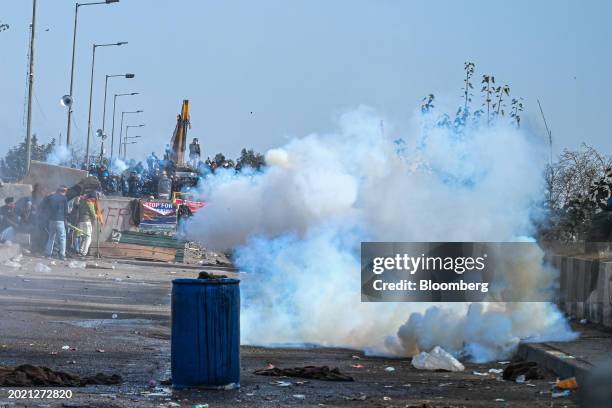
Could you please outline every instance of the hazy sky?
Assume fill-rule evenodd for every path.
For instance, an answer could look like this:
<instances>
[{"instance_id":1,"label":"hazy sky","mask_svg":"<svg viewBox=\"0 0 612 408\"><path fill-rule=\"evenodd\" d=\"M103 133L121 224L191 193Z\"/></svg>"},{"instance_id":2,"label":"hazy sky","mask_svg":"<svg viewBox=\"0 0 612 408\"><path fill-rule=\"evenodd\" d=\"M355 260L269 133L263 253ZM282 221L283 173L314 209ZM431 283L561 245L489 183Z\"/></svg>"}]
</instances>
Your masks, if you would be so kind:
<instances>
[{"instance_id":1,"label":"hazy sky","mask_svg":"<svg viewBox=\"0 0 612 408\"><path fill-rule=\"evenodd\" d=\"M138 91L140 96L120 98L117 111L143 109L146 113L129 117L130 124L146 123L146 128L129 130L131 135L142 134L141 143L131 147L133 153L160 152L171 136L182 99L191 100L192 136L199 137L205 156L221 151L236 155L243 146L263 150L279 145L288 137L333 130L335 114L362 104L371 106L397 124L407 120L427 93L459 99L464 61L469 60L477 64L477 75L492 73L499 82L511 85L513 95L525 98L524 123L544 137L536 99L540 98L553 133L556 149L577 147L583 140L608 152L612 150L609 94L612 89L612 1L494 1L300 0L289 1L123 0L116 4L80 7L77 52L73 140L84 145L87 127L87 112L92 43L128 41L128 46L97 48L94 96L94 130L101 127L104 74L132 72L136 79L110 79L107 125L110 129L113 93ZM33 130L44 142L66 131L66 113L58 99L68 92L74 5L72 0L38 0ZM0 22L10 24L10 29L0 33L0 95L4 100L0 113L0 153L20 141L25 135L24 106L26 91L27 46L31 9L30 0L0 0Z\"/></svg>"}]
</instances>

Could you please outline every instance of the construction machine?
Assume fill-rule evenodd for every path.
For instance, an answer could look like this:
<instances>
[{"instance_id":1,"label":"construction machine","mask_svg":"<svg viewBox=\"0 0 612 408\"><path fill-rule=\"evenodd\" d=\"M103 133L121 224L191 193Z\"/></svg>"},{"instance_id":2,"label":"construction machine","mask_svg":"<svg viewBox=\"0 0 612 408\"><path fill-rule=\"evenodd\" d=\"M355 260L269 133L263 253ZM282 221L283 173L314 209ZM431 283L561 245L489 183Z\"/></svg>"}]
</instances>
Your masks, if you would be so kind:
<instances>
[{"instance_id":1,"label":"construction machine","mask_svg":"<svg viewBox=\"0 0 612 408\"><path fill-rule=\"evenodd\" d=\"M177 115L177 121L175 129L172 136L171 141L167 155L167 160L172 163L168 170L174 181L173 191L180 191L187 187L191 187L197 185L198 176L197 169L194 168L185 161L185 154L188 144L188 131L191 127L189 108L189 100L185 99L182 104L180 114Z\"/></svg>"}]
</instances>

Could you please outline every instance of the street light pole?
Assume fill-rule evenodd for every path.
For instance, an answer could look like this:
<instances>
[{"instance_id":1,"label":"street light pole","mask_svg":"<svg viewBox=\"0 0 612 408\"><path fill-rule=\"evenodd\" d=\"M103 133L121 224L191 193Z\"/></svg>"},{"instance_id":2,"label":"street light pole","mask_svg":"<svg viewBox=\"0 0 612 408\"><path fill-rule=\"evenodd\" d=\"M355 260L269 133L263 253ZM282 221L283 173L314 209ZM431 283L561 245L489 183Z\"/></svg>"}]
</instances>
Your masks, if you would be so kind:
<instances>
[{"instance_id":1,"label":"street light pole","mask_svg":"<svg viewBox=\"0 0 612 408\"><path fill-rule=\"evenodd\" d=\"M87 135L86 150L86 154L85 161L86 165L89 165L89 153L90 149L91 129L91 119L92 107L93 87L94 73L95 61L95 53L97 47L118 46L127 44L127 42L116 42L118 43L98 44L93 44L92 49L92 62L90 82L89 104L88 121Z\"/></svg>"},{"instance_id":2,"label":"street light pole","mask_svg":"<svg viewBox=\"0 0 612 408\"><path fill-rule=\"evenodd\" d=\"M127 139L132 139L140 138L143 136L139 136L140 135L136 136L131 136L128 138L126 135L126 141L122 144L124 144L124 151L127 158L127 145L130 144L135 144L138 142L136 141L128 142Z\"/></svg>"},{"instance_id":3,"label":"street light pole","mask_svg":"<svg viewBox=\"0 0 612 408\"><path fill-rule=\"evenodd\" d=\"M127 125L126 128L126 133L125 137L123 141L124 149L124 160L128 159L127 158L127 141L129 138L128 134L129 130L129 128L138 128L146 126L144 124L140 124L138 125Z\"/></svg>"},{"instance_id":4,"label":"street light pole","mask_svg":"<svg viewBox=\"0 0 612 408\"><path fill-rule=\"evenodd\" d=\"M129 93L117 94L114 95L113 110L112 128L111 141L111 153L110 158L112 164L113 153L114 147L114 139L115 119L116 99L120 96L130 96L137 95L140 93L134 92L133 93ZM121 144L119 142L119 158L120 156L121 148ZM143 111L137 111L137 113L141 113ZM121 142L121 139L118 141Z\"/></svg>"},{"instance_id":5,"label":"street light pole","mask_svg":"<svg viewBox=\"0 0 612 408\"><path fill-rule=\"evenodd\" d=\"M72 98L73 96L74 73L75 63L76 37L77 31L78 13L79 7L84 6L96 5L101 4L107 4L116 3L120 0L107 0L102 2L82 3L75 3L74 23L73 32L72 52L69 94ZM72 106L68 106L67 122L66 141L66 145L70 147L71 137L71 124Z\"/></svg>"},{"instance_id":6,"label":"street light pole","mask_svg":"<svg viewBox=\"0 0 612 408\"><path fill-rule=\"evenodd\" d=\"M104 133L105 131L105 116L106 108L107 92L108 80L109 78L118 77L122 77L130 79L135 77L135 74L131 74L127 73L129 74L117 74L105 75L105 88L104 95L103 112L102 129Z\"/></svg>"},{"instance_id":7,"label":"street light pole","mask_svg":"<svg viewBox=\"0 0 612 408\"><path fill-rule=\"evenodd\" d=\"M31 133L32 111L33 84L34 80L34 55L35 33L36 7L36 0L33 0L32 11L31 33L30 44L29 57L28 94L27 120L26 139L26 176L29 172L31 159Z\"/></svg>"},{"instance_id":8,"label":"street light pole","mask_svg":"<svg viewBox=\"0 0 612 408\"><path fill-rule=\"evenodd\" d=\"M141 110L136 110L138 111L124 111L122 112L120 128L119 143L119 148L118 157L121 157L122 150L123 134L123 127L124 115L127 114L135 114L144 112Z\"/></svg>"}]
</instances>

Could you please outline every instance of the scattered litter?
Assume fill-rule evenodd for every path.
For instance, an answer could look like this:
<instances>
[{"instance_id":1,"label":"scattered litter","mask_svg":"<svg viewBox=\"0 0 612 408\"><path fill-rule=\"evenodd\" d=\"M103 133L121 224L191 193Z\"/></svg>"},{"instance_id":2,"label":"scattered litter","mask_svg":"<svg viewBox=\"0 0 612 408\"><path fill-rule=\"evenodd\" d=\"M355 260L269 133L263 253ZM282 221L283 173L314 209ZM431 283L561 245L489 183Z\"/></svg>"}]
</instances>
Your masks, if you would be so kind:
<instances>
[{"instance_id":1,"label":"scattered litter","mask_svg":"<svg viewBox=\"0 0 612 408\"><path fill-rule=\"evenodd\" d=\"M51 265L55 265L53 266L57 265L56 261L52 260L48 263Z\"/></svg>"},{"instance_id":2,"label":"scattered litter","mask_svg":"<svg viewBox=\"0 0 612 408\"><path fill-rule=\"evenodd\" d=\"M10 259L15 262L19 262L23 259L23 255L21 253L17 255L12 258Z\"/></svg>"},{"instance_id":3,"label":"scattered litter","mask_svg":"<svg viewBox=\"0 0 612 408\"><path fill-rule=\"evenodd\" d=\"M453 384L452 382L447 382L449 383L442 383L437 386L441 387L444 387L449 386Z\"/></svg>"},{"instance_id":4,"label":"scattered litter","mask_svg":"<svg viewBox=\"0 0 612 408\"><path fill-rule=\"evenodd\" d=\"M516 362L508 365L504 368L503 375L504 380L512 381L516 381L519 376L523 375L525 381L527 380L542 379L543 377L540 371L536 362Z\"/></svg>"},{"instance_id":5,"label":"scattered litter","mask_svg":"<svg viewBox=\"0 0 612 408\"><path fill-rule=\"evenodd\" d=\"M497 402L505 402L505 400L501 398L498 398L494 400Z\"/></svg>"},{"instance_id":6,"label":"scattered litter","mask_svg":"<svg viewBox=\"0 0 612 408\"><path fill-rule=\"evenodd\" d=\"M526 382L526 376L523 374L520 375L516 377L515 382L521 384Z\"/></svg>"},{"instance_id":7,"label":"scattered litter","mask_svg":"<svg viewBox=\"0 0 612 408\"><path fill-rule=\"evenodd\" d=\"M393 399L392 398L387 396L383 396L383 400L385 401L389 401Z\"/></svg>"},{"instance_id":8,"label":"scattered litter","mask_svg":"<svg viewBox=\"0 0 612 408\"><path fill-rule=\"evenodd\" d=\"M51 272L51 268L41 263L37 263L34 269L36 273L46 273Z\"/></svg>"},{"instance_id":9,"label":"scattered litter","mask_svg":"<svg viewBox=\"0 0 612 408\"><path fill-rule=\"evenodd\" d=\"M571 377L563 380L558 380L555 385L557 389L566 390L574 390L578 388L578 384L576 379L575 377Z\"/></svg>"},{"instance_id":10,"label":"scattered litter","mask_svg":"<svg viewBox=\"0 0 612 408\"><path fill-rule=\"evenodd\" d=\"M505 365L509 364L511 362L509 361L499 361L498 364Z\"/></svg>"},{"instance_id":11,"label":"scattered litter","mask_svg":"<svg viewBox=\"0 0 612 408\"><path fill-rule=\"evenodd\" d=\"M239 385L233 382L231 383L230 383L221 387L224 390L231 390L239 388Z\"/></svg>"},{"instance_id":12,"label":"scattered litter","mask_svg":"<svg viewBox=\"0 0 612 408\"><path fill-rule=\"evenodd\" d=\"M209 408L209 405L207 404L196 404L192 407L195 408Z\"/></svg>"},{"instance_id":13,"label":"scattered litter","mask_svg":"<svg viewBox=\"0 0 612 408\"><path fill-rule=\"evenodd\" d=\"M18 262L11 260L7 260L2 264L5 266L13 268L20 268L21 266L22 265Z\"/></svg>"},{"instance_id":14,"label":"scattered litter","mask_svg":"<svg viewBox=\"0 0 612 408\"><path fill-rule=\"evenodd\" d=\"M390 372L394 372L395 370L395 368L393 367L387 367L386 366L385 371Z\"/></svg>"},{"instance_id":15,"label":"scattered litter","mask_svg":"<svg viewBox=\"0 0 612 408\"><path fill-rule=\"evenodd\" d=\"M101 265L97 263L87 263L85 267L87 269L107 269L114 270L116 266L112 265Z\"/></svg>"},{"instance_id":16,"label":"scattered litter","mask_svg":"<svg viewBox=\"0 0 612 408\"><path fill-rule=\"evenodd\" d=\"M304 394L294 394L293 397L300 400L304 400L306 398Z\"/></svg>"},{"instance_id":17,"label":"scattered litter","mask_svg":"<svg viewBox=\"0 0 612 408\"><path fill-rule=\"evenodd\" d=\"M74 269L83 269L86 267L86 263L85 262L77 261L74 260L69 262L68 267Z\"/></svg>"},{"instance_id":18,"label":"scattered litter","mask_svg":"<svg viewBox=\"0 0 612 408\"><path fill-rule=\"evenodd\" d=\"M488 370L489 373L496 374L501 374L503 373L503 369L496 369L492 368Z\"/></svg>"},{"instance_id":19,"label":"scattered litter","mask_svg":"<svg viewBox=\"0 0 612 408\"><path fill-rule=\"evenodd\" d=\"M118 315L115 313L114 312L111 316L112 319L117 319Z\"/></svg>"},{"instance_id":20,"label":"scattered litter","mask_svg":"<svg viewBox=\"0 0 612 408\"><path fill-rule=\"evenodd\" d=\"M148 386L150 388L155 388L157 386L157 382L153 379L151 379L150 381L149 379Z\"/></svg>"},{"instance_id":21,"label":"scattered litter","mask_svg":"<svg viewBox=\"0 0 612 408\"><path fill-rule=\"evenodd\" d=\"M362 394L351 396L346 396L342 397L346 400L351 401L364 401L368 398L366 394L360 393Z\"/></svg>"},{"instance_id":22,"label":"scattered litter","mask_svg":"<svg viewBox=\"0 0 612 408\"><path fill-rule=\"evenodd\" d=\"M584 318L579 321L579 323L585 325L583 324L587 324L587 322L588 322L586 318Z\"/></svg>"},{"instance_id":23,"label":"scattered litter","mask_svg":"<svg viewBox=\"0 0 612 408\"><path fill-rule=\"evenodd\" d=\"M567 397L571 396L571 391L569 390L565 390L561 392L554 392L551 394L552 398L560 398Z\"/></svg>"},{"instance_id":24,"label":"scattered litter","mask_svg":"<svg viewBox=\"0 0 612 408\"><path fill-rule=\"evenodd\" d=\"M489 376L489 373L487 372L482 372L474 371L473 374L479 376Z\"/></svg>"},{"instance_id":25,"label":"scattered litter","mask_svg":"<svg viewBox=\"0 0 612 408\"><path fill-rule=\"evenodd\" d=\"M47 367L26 364L11 368L0 367L0 387L79 387L91 384L94 385L112 385L121 384L123 380L120 375L114 374L110 376L101 373L88 377L84 377L59 371L55 371Z\"/></svg>"},{"instance_id":26,"label":"scattered litter","mask_svg":"<svg viewBox=\"0 0 612 408\"><path fill-rule=\"evenodd\" d=\"M437 345L430 353L422 352L412 358L412 364L416 369L433 370L460 371L464 371L465 367L456 359L450 354Z\"/></svg>"},{"instance_id":27,"label":"scattered litter","mask_svg":"<svg viewBox=\"0 0 612 408\"><path fill-rule=\"evenodd\" d=\"M96 351L100 353L105 353L105 350L103 349L97 349Z\"/></svg>"},{"instance_id":28,"label":"scattered litter","mask_svg":"<svg viewBox=\"0 0 612 408\"><path fill-rule=\"evenodd\" d=\"M536 385L532 383L525 383L526 386L535 387L536 387Z\"/></svg>"},{"instance_id":29,"label":"scattered litter","mask_svg":"<svg viewBox=\"0 0 612 408\"><path fill-rule=\"evenodd\" d=\"M113 280L117 282L122 282L123 280L124 279L118 277Z\"/></svg>"},{"instance_id":30,"label":"scattered litter","mask_svg":"<svg viewBox=\"0 0 612 408\"><path fill-rule=\"evenodd\" d=\"M357 355L352 355L352 357L351 355L352 359L356 359L357 360L361 359L361 357Z\"/></svg>"},{"instance_id":31,"label":"scattered litter","mask_svg":"<svg viewBox=\"0 0 612 408\"><path fill-rule=\"evenodd\" d=\"M353 365L350 366L354 368L361 369L365 367L365 366L361 364L355 364Z\"/></svg>"},{"instance_id":32,"label":"scattered litter","mask_svg":"<svg viewBox=\"0 0 612 408\"><path fill-rule=\"evenodd\" d=\"M270 363L268 363L266 367L266 369L272 369L276 367L272 364Z\"/></svg>"},{"instance_id":33,"label":"scattered litter","mask_svg":"<svg viewBox=\"0 0 612 408\"><path fill-rule=\"evenodd\" d=\"M69 350L70 348L71 347L67 345L63 345L65 346L62 346L62 350Z\"/></svg>"},{"instance_id":34,"label":"scattered litter","mask_svg":"<svg viewBox=\"0 0 612 408\"><path fill-rule=\"evenodd\" d=\"M270 384L272 384L281 387L288 387L292 385L292 383L287 381L276 381Z\"/></svg>"},{"instance_id":35,"label":"scattered litter","mask_svg":"<svg viewBox=\"0 0 612 408\"><path fill-rule=\"evenodd\" d=\"M306 367L301 367L281 369L277 367L260 369L254 371L254 374L268 376L279 376L294 377L330 381L355 381L352 377L341 373L338 368L333 368L331 369L327 366L304 366Z\"/></svg>"}]
</instances>

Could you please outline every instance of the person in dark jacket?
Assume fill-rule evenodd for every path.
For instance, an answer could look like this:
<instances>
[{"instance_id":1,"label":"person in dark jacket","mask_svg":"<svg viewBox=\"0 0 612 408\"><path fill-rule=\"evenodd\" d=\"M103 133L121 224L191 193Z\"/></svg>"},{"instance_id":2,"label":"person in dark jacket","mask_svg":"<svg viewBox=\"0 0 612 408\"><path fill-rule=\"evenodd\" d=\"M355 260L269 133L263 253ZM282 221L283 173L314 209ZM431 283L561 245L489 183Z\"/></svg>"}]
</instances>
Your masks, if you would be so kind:
<instances>
[{"instance_id":1,"label":"person in dark jacket","mask_svg":"<svg viewBox=\"0 0 612 408\"><path fill-rule=\"evenodd\" d=\"M16 231L17 226L18 228L18 213L17 215L14 199L13 197L7 197L5 200L5 205L0 208L0 242L13 241L15 237Z\"/></svg>"},{"instance_id":2,"label":"person in dark jacket","mask_svg":"<svg viewBox=\"0 0 612 408\"><path fill-rule=\"evenodd\" d=\"M61 186L57 189L56 193L49 196L45 199L44 206L45 214L48 220L47 229L48 227L48 238L45 250L46 256L52 257L56 236L59 244L59 257L61 260L65 259L66 251L66 237L65 222L68 215L68 204L66 196L67 188L66 186Z\"/></svg>"}]
</instances>

